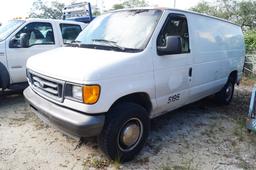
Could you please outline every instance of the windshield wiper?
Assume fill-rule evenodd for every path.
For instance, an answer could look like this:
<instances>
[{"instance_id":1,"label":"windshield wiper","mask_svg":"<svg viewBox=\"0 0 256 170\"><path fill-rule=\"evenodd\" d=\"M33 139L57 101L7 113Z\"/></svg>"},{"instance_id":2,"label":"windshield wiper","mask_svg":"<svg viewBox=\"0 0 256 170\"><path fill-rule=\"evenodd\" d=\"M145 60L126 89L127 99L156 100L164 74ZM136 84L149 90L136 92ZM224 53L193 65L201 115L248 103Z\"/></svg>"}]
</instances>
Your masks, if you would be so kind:
<instances>
[{"instance_id":1,"label":"windshield wiper","mask_svg":"<svg viewBox=\"0 0 256 170\"><path fill-rule=\"evenodd\" d=\"M113 49L113 47L123 52L139 52L143 50L139 49L134 49L130 48L122 47L116 44L116 42L108 40L100 39L94 39L91 41L98 42L102 42L106 44L109 44L107 45L88 44L83 44L82 41L75 40L71 42L72 43L66 45L66 46L71 47L88 48L99 49L110 50L110 47L112 51Z\"/></svg>"},{"instance_id":2,"label":"windshield wiper","mask_svg":"<svg viewBox=\"0 0 256 170\"><path fill-rule=\"evenodd\" d=\"M115 47L123 51L127 50L126 49L125 47L122 47L117 44L117 42L109 40L103 39L94 39L91 41L98 42L102 42L107 44L113 47Z\"/></svg>"},{"instance_id":3,"label":"windshield wiper","mask_svg":"<svg viewBox=\"0 0 256 170\"><path fill-rule=\"evenodd\" d=\"M75 47L80 47L81 45L81 41L73 40L71 43L67 43L66 46Z\"/></svg>"}]
</instances>

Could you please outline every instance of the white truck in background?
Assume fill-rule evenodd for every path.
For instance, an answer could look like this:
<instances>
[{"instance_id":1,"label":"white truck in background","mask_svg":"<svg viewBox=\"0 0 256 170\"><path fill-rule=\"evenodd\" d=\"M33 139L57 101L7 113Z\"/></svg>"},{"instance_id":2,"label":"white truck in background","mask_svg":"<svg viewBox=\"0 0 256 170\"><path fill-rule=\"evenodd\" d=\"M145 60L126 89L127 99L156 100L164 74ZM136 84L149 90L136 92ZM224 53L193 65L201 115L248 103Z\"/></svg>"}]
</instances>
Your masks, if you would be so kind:
<instances>
[{"instance_id":1,"label":"white truck in background","mask_svg":"<svg viewBox=\"0 0 256 170\"><path fill-rule=\"evenodd\" d=\"M223 104L229 104L232 99L235 84L238 84L242 76L245 56L244 38L240 26L221 19L188 11L174 9L154 8L130 9L111 12L98 17L91 22L79 35L73 45L77 48L66 47L60 48L31 57L27 62L27 75L30 86L24 91L24 95L34 112L43 120L76 137L98 136L99 145L106 155L115 160L128 161L138 154L144 145L150 129L150 119L166 113L180 107L216 93L217 101Z\"/></svg>"},{"instance_id":2,"label":"white truck in background","mask_svg":"<svg viewBox=\"0 0 256 170\"><path fill-rule=\"evenodd\" d=\"M44 19L27 19L25 20L12 20L8 22L0 27L0 89L13 88L22 88L27 85L26 74L26 63L27 59L31 56L54 48L61 47L72 42L84 28L85 28L86 24L80 22L60 20Z\"/></svg>"}]
</instances>

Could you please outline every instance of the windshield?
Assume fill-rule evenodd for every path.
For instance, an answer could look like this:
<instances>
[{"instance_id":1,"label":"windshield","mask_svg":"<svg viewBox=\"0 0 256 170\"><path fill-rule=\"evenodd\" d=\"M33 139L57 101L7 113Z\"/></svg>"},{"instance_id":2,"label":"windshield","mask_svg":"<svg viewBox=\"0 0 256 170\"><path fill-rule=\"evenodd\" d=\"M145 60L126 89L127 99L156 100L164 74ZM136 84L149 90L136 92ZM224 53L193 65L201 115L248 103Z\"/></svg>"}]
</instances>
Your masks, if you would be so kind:
<instances>
[{"instance_id":1,"label":"windshield","mask_svg":"<svg viewBox=\"0 0 256 170\"><path fill-rule=\"evenodd\" d=\"M80 33L75 42L84 45L90 45L90 47L99 45L104 46L111 48L112 46L112 50L129 51L129 50L142 51L146 46L160 18L162 14L161 10L150 9L152 10L138 9L140 10L127 10L110 13L103 15L98 17L91 23Z\"/></svg>"},{"instance_id":2,"label":"windshield","mask_svg":"<svg viewBox=\"0 0 256 170\"><path fill-rule=\"evenodd\" d=\"M12 20L10 21L9 21L1 26L0 27L0 41L3 41L4 40L14 31L26 21L18 20Z\"/></svg>"}]
</instances>

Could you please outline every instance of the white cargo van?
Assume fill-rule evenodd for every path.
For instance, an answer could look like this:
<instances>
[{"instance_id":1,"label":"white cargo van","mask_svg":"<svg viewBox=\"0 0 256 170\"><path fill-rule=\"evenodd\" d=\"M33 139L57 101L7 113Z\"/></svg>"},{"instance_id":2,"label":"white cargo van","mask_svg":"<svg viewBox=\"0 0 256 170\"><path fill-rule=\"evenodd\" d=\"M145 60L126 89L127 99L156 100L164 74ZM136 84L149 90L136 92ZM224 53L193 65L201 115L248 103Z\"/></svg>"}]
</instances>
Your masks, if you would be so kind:
<instances>
[{"instance_id":1,"label":"white cargo van","mask_svg":"<svg viewBox=\"0 0 256 170\"><path fill-rule=\"evenodd\" d=\"M86 24L78 22L66 21L61 20L41 19L27 19L25 20L12 20L8 22L0 27L0 88L5 89L7 88L20 87L16 85L22 85L27 82L26 77L26 62L29 57L38 53L62 46L73 41L86 25Z\"/></svg>"},{"instance_id":2,"label":"white cargo van","mask_svg":"<svg viewBox=\"0 0 256 170\"><path fill-rule=\"evenodd\" d=\"M152 9L136 9L122 10L108 13L97 18L86 27L79 35L72 47L64 47L31 57L27 63L27 75L30 86L24 92L25 97L39 117L49 123L74 136L83 137L98 136L100 148L113 160L127 161L132 159L142 148L148 135L150 127L150 119L215 93L220 103L227 104L231 101L235 84L239 83L242 75L245 54L243 34L239 26L224 20L192 12L173 9Z\"/></svg>"}]
</instances>

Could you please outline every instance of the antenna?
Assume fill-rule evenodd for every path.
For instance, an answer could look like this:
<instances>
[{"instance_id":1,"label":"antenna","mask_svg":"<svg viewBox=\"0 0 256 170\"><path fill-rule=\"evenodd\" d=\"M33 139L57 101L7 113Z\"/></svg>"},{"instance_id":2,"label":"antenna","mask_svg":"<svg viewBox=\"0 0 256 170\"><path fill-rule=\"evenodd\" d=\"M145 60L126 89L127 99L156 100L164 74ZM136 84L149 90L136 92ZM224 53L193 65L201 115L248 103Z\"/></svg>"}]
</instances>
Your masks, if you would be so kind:
<instances>
[{"instance_id":1,"label":"antenna","mask_svg":"<svg viewBox=\"0 0 256 170\"><path fill-rule=\"evenodd\" d=\"M174 0L174 8L176 8L176 0Z\"/></svg>"}]
</instances>

